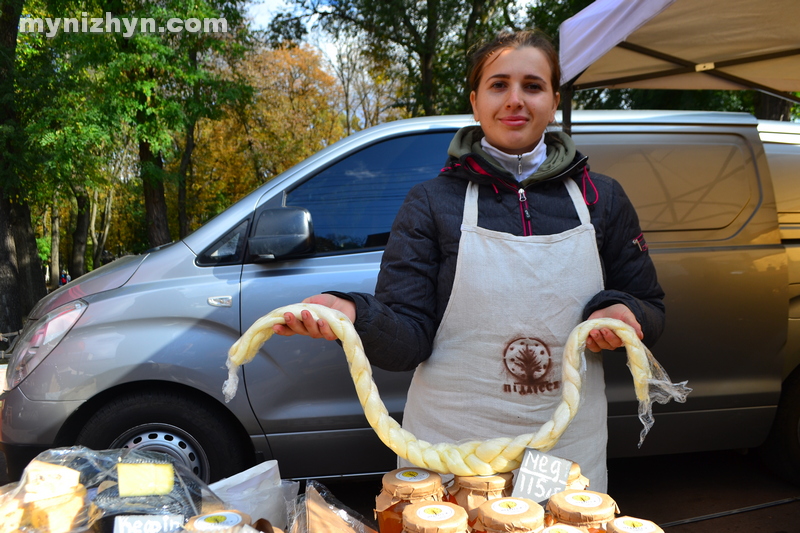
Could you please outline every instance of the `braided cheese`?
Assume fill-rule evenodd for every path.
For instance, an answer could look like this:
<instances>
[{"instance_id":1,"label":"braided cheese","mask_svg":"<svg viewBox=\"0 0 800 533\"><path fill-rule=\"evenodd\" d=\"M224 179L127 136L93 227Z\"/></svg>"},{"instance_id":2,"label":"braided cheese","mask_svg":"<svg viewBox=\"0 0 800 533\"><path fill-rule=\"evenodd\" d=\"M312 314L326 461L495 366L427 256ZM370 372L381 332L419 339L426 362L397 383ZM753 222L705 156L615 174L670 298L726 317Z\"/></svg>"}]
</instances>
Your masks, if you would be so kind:
<instances>
[{"instance_id":1,"label":"braided cheese","mask_svg":"<svg viewBox=\"0 0 800 533\"><path fill-rule=\"evenodd\" d=\"M308 310L315 319L324 319L342 343L359 400L369 423L383 442L399 456L422 468L463 476L486 475L511 471L519 467L526 447L547 451L553 448L577 412L580 402L581 378L581 359L588 334L592 329L609 328L624 342L635 385L637 399L649 405L648 386L651 372L646 349L630 326L618 320L605 318L589 320L580 324L571 332L564 350L562 377L563 385L562 400L556 408L550 421L541 426L537 432L512 438L497 438L484 441L433 444L420 440L400 426L389 414L379 395L361 340L349 319L341 312L316 304L292 304L272 311L255 322L229 350L227 364L229 375L223 386L225 401L231 401L238 387L238 367L251 361L263 343L273 335L273 325L285 323L284 314L291 313L299 318L302 310Z\"/></svg>"}]
</instances>

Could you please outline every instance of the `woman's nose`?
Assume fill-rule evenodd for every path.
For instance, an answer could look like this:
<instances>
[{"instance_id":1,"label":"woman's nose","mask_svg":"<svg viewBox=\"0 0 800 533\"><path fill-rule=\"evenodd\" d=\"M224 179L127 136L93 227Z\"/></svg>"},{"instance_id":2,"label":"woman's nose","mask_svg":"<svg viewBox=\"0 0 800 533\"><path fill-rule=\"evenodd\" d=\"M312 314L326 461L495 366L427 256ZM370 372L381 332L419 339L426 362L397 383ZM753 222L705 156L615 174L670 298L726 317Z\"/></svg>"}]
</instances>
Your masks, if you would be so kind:
<instances>
[{"instance_id":1,"label":"woman's nose","mask_svg":"<svg viewBox=\"0 0 800 533\"><path fill-rule=\"evenodd\" d=\"M519 89L514 87L511 87L507 94L506 107L511 108L515 108L521 106L521 100L520 96Z\"/></svg>"}]
</instances>

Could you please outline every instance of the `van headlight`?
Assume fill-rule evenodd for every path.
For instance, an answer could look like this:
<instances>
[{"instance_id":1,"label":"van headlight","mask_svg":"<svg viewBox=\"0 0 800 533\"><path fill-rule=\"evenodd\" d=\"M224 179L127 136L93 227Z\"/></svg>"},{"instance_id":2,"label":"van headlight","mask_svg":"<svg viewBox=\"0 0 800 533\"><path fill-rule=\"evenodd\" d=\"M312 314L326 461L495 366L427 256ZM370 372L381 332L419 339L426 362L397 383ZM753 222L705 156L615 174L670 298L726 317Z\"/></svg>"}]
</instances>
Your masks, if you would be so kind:
<instances>
[{"instance_id":1,"label":"van headlight","mask_svg":"<svg viewBox=\"0 0 800 533\"><path fill-rule=\"evenodd\" d=\"M81 300L76 300L55 309L38 320L30 327L25 327L21 336L14 347L7 371L6 380L6 387L10 389L15 387L31 373L58 344L71 329L88 307L87 303Z\"/></svg>"}]
</instances>

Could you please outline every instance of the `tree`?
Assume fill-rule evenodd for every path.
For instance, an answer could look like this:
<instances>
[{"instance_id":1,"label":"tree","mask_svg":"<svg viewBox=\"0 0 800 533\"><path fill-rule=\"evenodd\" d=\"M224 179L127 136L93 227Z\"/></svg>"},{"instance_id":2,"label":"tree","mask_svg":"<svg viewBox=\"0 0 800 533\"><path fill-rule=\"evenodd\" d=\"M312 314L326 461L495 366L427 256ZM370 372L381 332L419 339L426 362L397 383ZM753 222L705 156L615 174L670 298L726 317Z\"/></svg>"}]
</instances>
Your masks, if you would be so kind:
<instances>
[{"instance_id":1,"label":"tree","mask_svg":"<svg viewBox=\"0 0 800 533\"><path fill-rule=\"evenodd\" d=\"M252 51L237 67L237 72L228 71L227 76L241 76L255 91L252 102L238 102L222 109L226 117L219 120L200 119L197 126L195 154L187 186L194 203L187 206L192 229L212 217L255 188L343 136L338 90L335 78L324 71L321 54L310 47L304 46L274 50L260 47Z\"/></svg>"},{"instance_id":2,"label":"tree","mask_svg":"<svg viewBox=\"0 0 800 533\"><path fill-rule=\"evenodd\" d=\"M463 112L469 108L468 93L464 91L468 52L474 44L503 25L514 25L513 0L428 0L421 2L406 0L387 0L380 2L365 0L294 0L301 18L319 20L320 27L337 37L361 37L364 50L378 64L391 64L402 70L402 75L396 74L397 78L407 80L397 104L404 106L412 116L459 112ZM281 20L285 24L290 15L284 15Z\"/></svg>"}]
</instances>

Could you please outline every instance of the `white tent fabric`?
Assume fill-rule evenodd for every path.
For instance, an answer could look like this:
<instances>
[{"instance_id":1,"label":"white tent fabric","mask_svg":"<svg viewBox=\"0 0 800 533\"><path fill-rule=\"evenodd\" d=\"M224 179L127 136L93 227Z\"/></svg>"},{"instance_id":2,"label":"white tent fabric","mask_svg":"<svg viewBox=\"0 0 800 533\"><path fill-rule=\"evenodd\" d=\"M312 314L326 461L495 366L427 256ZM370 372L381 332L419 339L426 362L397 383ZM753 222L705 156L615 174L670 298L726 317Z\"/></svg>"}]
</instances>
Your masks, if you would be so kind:
<instances>
[{"instance_id":1,"label":"white tent fabric","mask_svg":"<svg viewBox=\"0 0 800 533\"><path fill-rule=\"evenodd\" d=\"M621 88L698 89L757 89L799 102L798 98L787 93L800 91L800 0L621 0L597 0L560 26L560 51L563 74L562 83L572 82L576 90L595 87Z\"/></svg>"}]
</instances>

